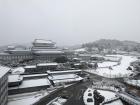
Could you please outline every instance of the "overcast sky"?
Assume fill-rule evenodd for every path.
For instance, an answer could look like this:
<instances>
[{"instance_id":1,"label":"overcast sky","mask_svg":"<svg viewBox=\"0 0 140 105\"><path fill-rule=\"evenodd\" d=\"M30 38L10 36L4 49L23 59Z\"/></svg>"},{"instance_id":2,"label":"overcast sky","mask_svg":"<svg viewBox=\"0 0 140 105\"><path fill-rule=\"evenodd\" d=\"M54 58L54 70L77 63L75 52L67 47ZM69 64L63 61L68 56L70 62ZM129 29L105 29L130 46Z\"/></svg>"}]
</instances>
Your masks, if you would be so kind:
<instances>
[{"instance_id":1,"label":"overcast sky","mask_svg":"<svg viewBox=\"0 0 140 105\"><path fill-rule=\"evenodd\" d=\"M0 45L8 44L13 43L27 43L32 42L34 38L45 39L50 39L54 41L59 45L71 45L94 41L100 39L105 38L110 39L129 40L140 41L140 0L0 0Z\"/></svg>"}]
</instances>

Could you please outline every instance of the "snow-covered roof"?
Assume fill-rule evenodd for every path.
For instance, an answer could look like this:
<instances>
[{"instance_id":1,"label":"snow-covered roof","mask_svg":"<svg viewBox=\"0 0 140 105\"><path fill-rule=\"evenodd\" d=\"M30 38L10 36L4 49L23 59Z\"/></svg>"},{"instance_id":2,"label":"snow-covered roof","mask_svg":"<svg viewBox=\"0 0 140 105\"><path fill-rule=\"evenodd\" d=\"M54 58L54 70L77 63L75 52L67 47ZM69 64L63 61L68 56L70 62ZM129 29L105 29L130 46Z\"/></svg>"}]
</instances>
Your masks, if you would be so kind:
<instances>
[{"instance_id":1,"label":"snow-covered roof","mask_svg":"<svg viewBox=\"0 0 140 105\"><path fill-rule=\"evenodd\" d=\"M51 80L61 80L74 79L81 77L75 74L62 74L60 75L52 75L47 77Z\"/></svg>"},{"instance_id":2,"label":"snow-covered roof","mask_svg":"<svg viewBox=\"0 0 140 105\"><path fill-rule=\"evenodd\" d=\"M87 50L84 48L79 48L81 49L76 49L75 52L85 52Z\"/></svg>"},{"instance_id":3,"label":"snow-covered roof","mask_svg":"<svg viewBox=\"0 0 140 105\"><path fill-rule=\"evenodd\" d=\"M58 80L54 80L52 81L56 84L57 83L70 82L74 82L79 81L84 79L81 77L77 77L79 78L67 79Z\"/></svg>"},{"instance_id":4,"label":"snow-covered roof","mask_svg":"<svg viewBox=\"0 0 140 105\"><path fill-rule=\"evenodd\" d=\"M17 87L12 87L8 89L20 88L24 88L33 87L42 86L51 85L50 81L46 78L42 78L40 79L36 79L24 80L21 85L20 85Z\"/></svg>"},{"instance_id":5,"label":"snow-covered roof","mask_svg":"<svg viewBox=\"0 0 140 105\"><path fill-rule=\"evenodd\" d=\"M41 63L37 64L37 66L57 66L59 64L57 63Z\"/></svg>"},{"instance_id":6,"label":"snow-covered roof","mask_svg":"<svg viewBox=\"0 0 140 105\"><path fill-rule=\"evenodd\" d=\"M36 65L29 65L24 67L25 69L30 68L36 68Z\"/></svg>"},{"instance_id":7,"label":"snow-covered roof","mask_svg":"<svg viewBox=\"0 0 140 105\"><path fill-rule=\"evenodd\" d=\"M0 64L0 78L6 74L10 69L9 67L1 66Z\"/></svg>"},{"instance_id":8,"label":"snow-covered roof","mask_svg":"<svg viewBox=\"0 0 140 105\"><path fill-rule=\"evenodd\" d=\"M92 57L104 57L104 56L97 54L93 55L90 56Z\"/></svg>"},{"instance_id":9,"label":"snow-covered roof","mask_svg":"<svg viewBox=\"0 0 140 105\"><path fill-rule=\"evenodd\" d=\"M19 75L9 75L8 78L8 82L16 82L24 80L23 79L23 77Z\"/></svg>"},{"instance_id":10,"label":"snow-covered roof","mask_svg":"<svg viewBox=\"0 0 140 105\"><path fill-rule=\"evenodd\" d=\"M40 39L36 39L35 38L34 43L42 43L45 44L43 43L48 44L55 44L53 41L49 40Z\"/></svg>"},{"instance_id":11,"label":"snow-covered roof","mask_svg":"<svg viewBox=\"0 0 140 105\"><path fill-rule=\"evenodd\" d=\"M12 69L12 74L23 74L25 71L26 70L22 67L18 67L14 69Z\"/></svg>"}]
</instances>

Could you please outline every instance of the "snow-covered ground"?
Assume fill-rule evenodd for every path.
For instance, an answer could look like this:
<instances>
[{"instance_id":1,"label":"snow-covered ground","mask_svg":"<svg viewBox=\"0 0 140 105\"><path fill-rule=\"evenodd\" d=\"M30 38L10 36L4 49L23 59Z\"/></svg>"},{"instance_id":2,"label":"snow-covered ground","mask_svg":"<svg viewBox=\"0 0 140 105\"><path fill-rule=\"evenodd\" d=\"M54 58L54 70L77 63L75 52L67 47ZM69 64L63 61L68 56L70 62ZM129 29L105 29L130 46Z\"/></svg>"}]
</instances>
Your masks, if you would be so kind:
<instances>
[{"instance_id":1,"label":"snow-covered ground","mask_svg":"<svg viewBox=\"0 0 140 105\"><path fill-rule=\"evenodd\" d=\"M132 71L126 69L130 66L130 63L137 60L137 58L132 56L118 55L111 55L114 56L120 57L123 59L120 61L120 65L114 66L112 66L112 70L111 70L108 68L99 68L96 70L92 70L94 69L87 70L88 72L97 74L103 76L111 78L109 77L113 78L118 77L126 77L133 73ZM104 65L108 66L106 65L112 65L110 63L106 64L108 63L104 64Z\"/></svg>"},{"instance_id":2,"label":"snow-covered ground","mask_svg":"<svg viewBox=\"0 0 140 105\"><path fill-rule=\"evenodd\" d=\"M51 92L53 91L49 91L49 92L44 90L42 91L31 93L22 94L10 96L8 100L8 105L31 105L36 102L43 97L47 95Z\"/></svg>"},{"instance_id":3,"label":"snow-covered ground","mask_svg":"<svg viewBox=\"0 0 140 105\"><path fill-rule=\"evenodd\" d=\"M117 100L111 103L105 104L106 105L122 105L124 104L120 101L122 100Z\"/></svg>"},{"instance_id":4,"label":"snow-covered ground","mask_svg":"<svg viewBox=\"0 0 140 105\"><path fill-rule=\"evenodd\" d=\"M83 98L85 105L94 105L94 101L93 94L94 89L88 88L85 92ZM115 94L116 95L114 92L102 90L97 90L101 95L105 97L105 101L109 100L113 98L116 98ZM117 101L112 102L109 104L104 104L107 105L123 105L121 101L119 100L115 100ZM87 102L88 97L89 98L93 100L93 102ZM89 94L90 93L93 95L89 96Z\"/></svg>"},{"instance_id":5,"label":"snow-covered ground","mask_svg":"<svg viewBox=\"0 0 140 105\"><path fill-rule=\"evenodd\" d=\"M126 80L125 82L131 85L140 87L140 80Z\"/></svg>"},{"instance_id":6,"label":"snow-covered ground","mask_svg":"<svg viewBox=\"0 0 140 105\"><path fill-rule=\"evenodd\" d=\"M100 68L107 67L117 65L118 62L114 62L108 61L106 62L98 63L98 67L102 67Z\"/></svg>"}]
</instances>

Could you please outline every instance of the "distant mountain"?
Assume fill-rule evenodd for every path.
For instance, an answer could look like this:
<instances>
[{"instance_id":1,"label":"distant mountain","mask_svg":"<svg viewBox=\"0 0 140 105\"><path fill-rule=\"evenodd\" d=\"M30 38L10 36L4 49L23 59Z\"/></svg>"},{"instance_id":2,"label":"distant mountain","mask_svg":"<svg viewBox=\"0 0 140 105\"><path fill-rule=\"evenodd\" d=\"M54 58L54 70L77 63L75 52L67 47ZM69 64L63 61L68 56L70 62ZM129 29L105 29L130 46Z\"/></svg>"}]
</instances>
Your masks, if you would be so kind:
<instances>
[{"instance_id":1,"label":"distant mountain","mask_svg":"<svg viewBox=\"0 0 140 105\"><path fill-rule=\"evenodd\" d=\"M85 48L83 47L91 48L95 47L101 49L119 49L125 51L135 51L140 52L140 43L132 41L123 41L108 39L102 39L92 42L83 44L82 47Z\"/></svg>"}]
</instances>

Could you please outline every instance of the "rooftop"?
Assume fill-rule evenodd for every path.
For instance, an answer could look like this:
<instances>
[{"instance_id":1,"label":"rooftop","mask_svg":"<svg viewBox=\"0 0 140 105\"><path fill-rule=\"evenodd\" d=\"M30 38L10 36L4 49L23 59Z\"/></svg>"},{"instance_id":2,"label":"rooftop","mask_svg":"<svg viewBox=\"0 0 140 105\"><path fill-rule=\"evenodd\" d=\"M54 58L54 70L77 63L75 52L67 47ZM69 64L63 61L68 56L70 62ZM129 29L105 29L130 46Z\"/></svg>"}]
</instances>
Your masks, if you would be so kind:
<instances>
[{"instance_id":1,"label":"rooftop","mask_svg":"<svg viewBox=\"0 0 140 105\"><path fill-rule=\"evenodd\" d=\"M57 66L59 64L57 63L41 63L37 64L37 66Z\"/></svg>"},{"instance_id":2,"label":"rooftop","mask_svg":"<svg viewBox=\"0 0 140 105\"><path fill-rule=\"evenodd\" d=\"M32 68L36 68L36 65L29 65L24 67L26 69Z\"/></svg>"},{"instance_id":3,"label":"rooftop","mask_svg":"<svg viewBox=\"0 0 140 105\"><path fill-rule=\"evenodd\" d=\"M36 79L24 80L21 85L17 87L12 87L8 89L22 88L35 87L49 85L51 85L50 81L46 78L42 78L40 79Z\"/></svg>"},{"instance_id":4,"label":"rooftop","mask_svg":"<svg viewBox=\"0 0 140 105\"><path fill-rule=\"evenodd\" d=\"M54 80L59 80L72 79L79 78L79 76L75 74L65 74L61 75L52 75L48 77L49 79Z\"/></svg>"},{"instance_id":5,"label":"rooftop","mask_svg":"<svg viewBox=\"0 0 140 105\"><path fill-rule=\"evenodd\" d=\"M37 43L48 44L54 44L56 43L50 40L39 39L35 39L33 43Z\"/></svg>"}]
</instances>

